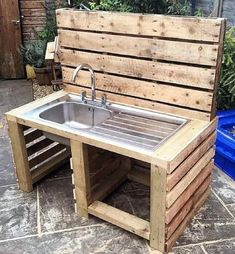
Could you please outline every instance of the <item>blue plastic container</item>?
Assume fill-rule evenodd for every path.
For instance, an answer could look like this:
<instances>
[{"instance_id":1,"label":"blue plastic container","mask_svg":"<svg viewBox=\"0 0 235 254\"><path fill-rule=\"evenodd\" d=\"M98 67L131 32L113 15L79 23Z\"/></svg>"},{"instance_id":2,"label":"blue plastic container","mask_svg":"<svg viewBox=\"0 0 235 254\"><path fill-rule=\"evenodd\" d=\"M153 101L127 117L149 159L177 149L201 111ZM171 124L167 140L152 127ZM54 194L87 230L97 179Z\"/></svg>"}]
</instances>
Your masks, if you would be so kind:
<instances>
[{"instance_id":1,"label":"blue plastic container","mask_svg":"<svg viewBox=\"0 0 235 254\"><path fill-rule=\"evenodd\" d=\"M217 115L219 119L218 123L217 132L216 144L215 161L215 165L225 172L228 175L234 180L235 180L235 110L228 110L224 111L219 111Z\"/></svg>"}]
</instances>

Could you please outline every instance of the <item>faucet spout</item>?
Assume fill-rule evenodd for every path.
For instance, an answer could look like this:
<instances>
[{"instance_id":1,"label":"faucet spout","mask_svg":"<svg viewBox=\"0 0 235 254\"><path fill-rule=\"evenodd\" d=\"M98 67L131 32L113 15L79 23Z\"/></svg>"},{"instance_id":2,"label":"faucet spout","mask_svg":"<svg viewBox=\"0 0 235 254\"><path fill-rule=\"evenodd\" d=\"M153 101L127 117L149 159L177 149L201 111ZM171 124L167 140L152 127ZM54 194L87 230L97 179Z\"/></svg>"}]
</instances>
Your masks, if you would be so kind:
<instances>
[{"instance_id":1,"label":"faucet spout","mask_svg":"<svg viewBox=\"0 0 235 254\"><path fill-rule=\"evenodd\" d=\"M91 75L91 98L93 102L96 98L95 83L95 73L92 67L88 64L82 64L78 66L77 67L74 71L73 73L72 80L71 80L74 84L76 80L76 78L80 70L84 69L88 69Z\"/></svg>"}]
</instances>

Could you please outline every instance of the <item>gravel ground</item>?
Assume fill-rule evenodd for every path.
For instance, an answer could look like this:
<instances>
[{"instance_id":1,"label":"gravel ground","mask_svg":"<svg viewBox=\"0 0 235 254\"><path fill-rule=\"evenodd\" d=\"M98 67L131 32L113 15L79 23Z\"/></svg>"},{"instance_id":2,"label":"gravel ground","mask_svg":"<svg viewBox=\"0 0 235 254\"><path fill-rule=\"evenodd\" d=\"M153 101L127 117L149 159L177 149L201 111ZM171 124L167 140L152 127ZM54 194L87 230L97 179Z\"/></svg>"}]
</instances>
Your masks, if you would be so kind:
<instances>
[{"instance_id":1,"label":"gravel ground","mask_svg":"<svg viewBox=\"0 0 235 254\"><path fill-rule=\"evenodd\" d=\"M54 92L52 86L48 85L38 85L37 80L35 79L31 82L33 82L33 86L34 100L45 97L46 96Z\"/></svg>"}]
</instances>

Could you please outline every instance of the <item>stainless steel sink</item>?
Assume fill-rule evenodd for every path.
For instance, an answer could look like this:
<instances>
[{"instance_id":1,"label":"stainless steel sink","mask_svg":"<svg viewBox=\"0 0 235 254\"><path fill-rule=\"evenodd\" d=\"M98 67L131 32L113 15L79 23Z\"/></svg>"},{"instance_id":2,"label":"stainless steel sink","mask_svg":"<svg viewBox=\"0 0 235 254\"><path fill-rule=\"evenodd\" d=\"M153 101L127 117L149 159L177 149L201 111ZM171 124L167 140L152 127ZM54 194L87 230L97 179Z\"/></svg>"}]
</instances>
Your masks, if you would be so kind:
<instances>
[{"instance_id":1,"label":"stainless steel sink","mask_svg":"<svg viewBox=\"0 0 235 254\"><path fill-rule=\"evenodd\" d=\"M112 116L112 112L104 108L75 102L63 102L49 108L45 110L39 114L39 117L45 120L51 121L56 123L65 125L72 128L81 129L88 129L97 125L101 123Z\"/></svg>"},{"instance_id":2,"label":"stainless steel sink","mask_svg":"<svg viewBox=\"0 0 235 254\"><path fill-rule=\"evenodd\" d=\"M98 137L107 142L122 143L130 147L138 147L138 149L150 150L154 150L180 129L184 125L187 123L187 119L181 118L158 112L112 103L108 103L104 106L97 100L87 102L83 100L81 96L70 94L68 94L60 98L49 103L34 109L26 113L27 116L41 124L59 128L61 130L78 130L80 133L85 132L92 138ZM69 140L55 135L51 133L44 133L45 136L55 141L69 145Z\"/></svg>"}]
</instances>

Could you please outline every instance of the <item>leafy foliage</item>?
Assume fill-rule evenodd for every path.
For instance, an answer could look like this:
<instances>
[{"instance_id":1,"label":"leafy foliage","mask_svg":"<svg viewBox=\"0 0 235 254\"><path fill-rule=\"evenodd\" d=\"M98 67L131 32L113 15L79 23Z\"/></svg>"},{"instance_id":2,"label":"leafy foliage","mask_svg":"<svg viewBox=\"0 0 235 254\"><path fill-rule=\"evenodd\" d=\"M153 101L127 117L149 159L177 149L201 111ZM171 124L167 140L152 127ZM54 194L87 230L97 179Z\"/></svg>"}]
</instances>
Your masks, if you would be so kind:
<instances>
[{"instance_id":1,"label":"leafy foliage","mask_svg":"<svg viewBox=\"0 0 235 254\"><path fill-rule=\"evenodd\" d=\"M228 30L225 37L223 61L222 66L220 83L218 91L218 108L221 109L226 109L235 108L235 27L233 27Z\"/></svg>"},{"instance_id":2,"label":"leafy foliage","mask_svg":"<svg viewBox=\"0 0 235 254\"><path fill-rule=\"evenodd\" d=\"M156 13L165 14L184 15L188 15L190 12L190 0L134 0L95 0L91 1L87 0L76 0L74 5L80 6L78 5L82 3L89 7L89 8L97 10L110 11L130 12L143 13Z\"/></svg>"},{"instance_id":3,"label":"leafy foliage","mask_svg":"<svg viewBox=\"0 0 235 254\"><path fill-rule=\"evenodd\" d=\"M44 67L45 65L45 58L44 58L46 46L46 42L44 41L36 40L38 41L33 41L29 43L24 46L21 46L20 51L23 56L24 62L26 64L28 64L38 68Z\"/></svg>"}]
</instances>

